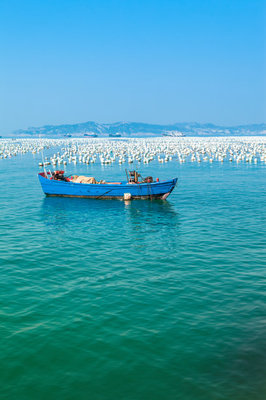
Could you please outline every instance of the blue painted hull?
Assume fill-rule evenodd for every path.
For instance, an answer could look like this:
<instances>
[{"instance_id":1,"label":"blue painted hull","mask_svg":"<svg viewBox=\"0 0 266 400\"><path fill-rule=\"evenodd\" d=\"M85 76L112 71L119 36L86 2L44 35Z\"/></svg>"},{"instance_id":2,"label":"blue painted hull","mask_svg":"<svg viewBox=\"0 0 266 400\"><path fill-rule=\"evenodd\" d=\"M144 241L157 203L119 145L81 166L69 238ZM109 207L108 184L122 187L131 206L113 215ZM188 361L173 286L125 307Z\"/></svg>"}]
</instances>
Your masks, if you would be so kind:
<instances>
[{"instance_id":1,"label":"blue painted hull","mask_svg":"<svg viewBox=\"0 0 266 400\"><path fill-rule=\"evenodd\" d=\"M52 180L48 179L42 174L37 174L44 193L48 196L76 197L100 199L123 199L125 193L130 193L133 200L134 199L144 199L161 198L165 199L172 191L176 185L177 181L177 178L165 181L151 183L133 184L128 184L127 182L123 182L120 184L89 184L68 182L57 180Z\"/></svg>"}]
</instances>

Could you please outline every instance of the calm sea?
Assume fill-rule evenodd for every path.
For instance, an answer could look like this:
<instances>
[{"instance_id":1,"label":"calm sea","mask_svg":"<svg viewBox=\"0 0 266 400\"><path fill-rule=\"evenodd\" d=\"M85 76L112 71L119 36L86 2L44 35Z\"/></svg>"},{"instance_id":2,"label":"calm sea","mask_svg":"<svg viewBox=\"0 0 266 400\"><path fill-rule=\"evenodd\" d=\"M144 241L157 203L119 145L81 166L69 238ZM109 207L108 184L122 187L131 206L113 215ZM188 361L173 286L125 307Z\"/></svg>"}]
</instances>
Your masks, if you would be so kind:
<instances>
[{"instance_id":1,"label":"calm sea","mask_svg":"<svg viewBox=\"0 0 266 400\"><path fill-rule=\"evenodd\" d=\"M1 266L0 297L0 361L0 398L8 400L120 400L223 400L266 399L266 239L266 164L206 163L191 163L179 164L176 160L166 164L151 163L140 168L143 174L162 178L179 177L179 184L167 201L135 201L131 202L58 198L45 198L37 180L39 155L26 154L0 161L0 262ZM67 173L80 173L94 176L98 179L125 179L124 166L78 165L67 167Z\"/></svg>"}]
</instances>

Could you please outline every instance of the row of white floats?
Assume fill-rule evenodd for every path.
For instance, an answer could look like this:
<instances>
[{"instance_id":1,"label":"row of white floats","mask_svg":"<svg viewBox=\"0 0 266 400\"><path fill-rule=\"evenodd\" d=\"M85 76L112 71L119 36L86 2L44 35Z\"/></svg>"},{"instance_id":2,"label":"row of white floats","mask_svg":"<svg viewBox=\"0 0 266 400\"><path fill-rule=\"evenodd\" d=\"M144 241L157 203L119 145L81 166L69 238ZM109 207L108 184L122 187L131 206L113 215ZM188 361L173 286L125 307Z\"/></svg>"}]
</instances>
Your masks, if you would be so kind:
<instances>
[{"instance_id":1,"label":"row of white floats","mask_svg":"<svg viewBox=\"0 0 266 400\"><path fill-rule=\"evenodd\" d=\"M188 162L212 162L217 161L221 163L225 161L234 162L246 162L251 163L266 162L266 137L253 136L255 137L213 137L203 138L193 137L171 138L121 139L48 139L19 139L15 140L7 139L0 139L0 159L6 159L21 154L26 154L30 152L38 155L39 166L48 165L53 165L53 166L79 163L92 164L98 161L103 165L112 164L116 162L120 164L138 162L142 162L146 164L156 160L160 163L166 163L172 161L177 161L181 163ZM41 154L53 148L59 150L49 157L42 158Z\"/></svg>"}]
</instances>

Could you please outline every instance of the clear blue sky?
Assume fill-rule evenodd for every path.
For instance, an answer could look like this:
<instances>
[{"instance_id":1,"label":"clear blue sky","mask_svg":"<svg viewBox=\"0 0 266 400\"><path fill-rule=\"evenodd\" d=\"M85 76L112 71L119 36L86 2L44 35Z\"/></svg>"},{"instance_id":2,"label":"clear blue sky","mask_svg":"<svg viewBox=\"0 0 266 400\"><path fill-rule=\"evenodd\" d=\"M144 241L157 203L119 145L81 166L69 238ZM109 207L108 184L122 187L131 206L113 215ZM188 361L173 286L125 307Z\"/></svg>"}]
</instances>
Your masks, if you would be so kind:
<instances>
[{"instance_id":1,"label":"clear blue sky","mask_svg":"<svg viewBox=\"0 0 266 400\"><path fill-rule=\"evenodd\" d=\"M265 122L265 0L69 0L0 0L0 133L5 134L15 129L46 124L72 123L93 120L100 122L112 122L121 120L166 123L192 121L234 125L239 124Z\"/></svg>"}]
</instances>

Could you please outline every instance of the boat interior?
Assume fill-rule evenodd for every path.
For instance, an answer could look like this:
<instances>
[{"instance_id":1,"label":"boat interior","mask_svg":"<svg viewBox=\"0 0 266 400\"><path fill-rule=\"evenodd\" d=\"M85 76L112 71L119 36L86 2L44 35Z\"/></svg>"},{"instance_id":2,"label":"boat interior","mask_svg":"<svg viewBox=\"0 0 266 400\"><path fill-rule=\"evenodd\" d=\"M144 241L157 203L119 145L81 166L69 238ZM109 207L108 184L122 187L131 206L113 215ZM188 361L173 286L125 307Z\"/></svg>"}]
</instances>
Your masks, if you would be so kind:
<instances>
[{"instance_id":1,"label":"boat interior","mask_svg":"<svg viewBox=\"0 0 266 400\"><path fill-rule=\"evenodd\" d=\"M62 181L69 182L77 183L94 184L110 184L114 185L115 184L119 185L123 182L108 182L104 180L97 181L94 177L90 177L81 175L72 175L66 176L65 171L61 170L50 172L52 171L45 171L39 174L43 177L52 180ZM153 183L154 181L151 176L144 178L141 177L141 174L136 171L126 171L127 179L126 183L131 184ZM159 180L157 177L156 181L158 182Z\"/></svg>"}]
</instances>

